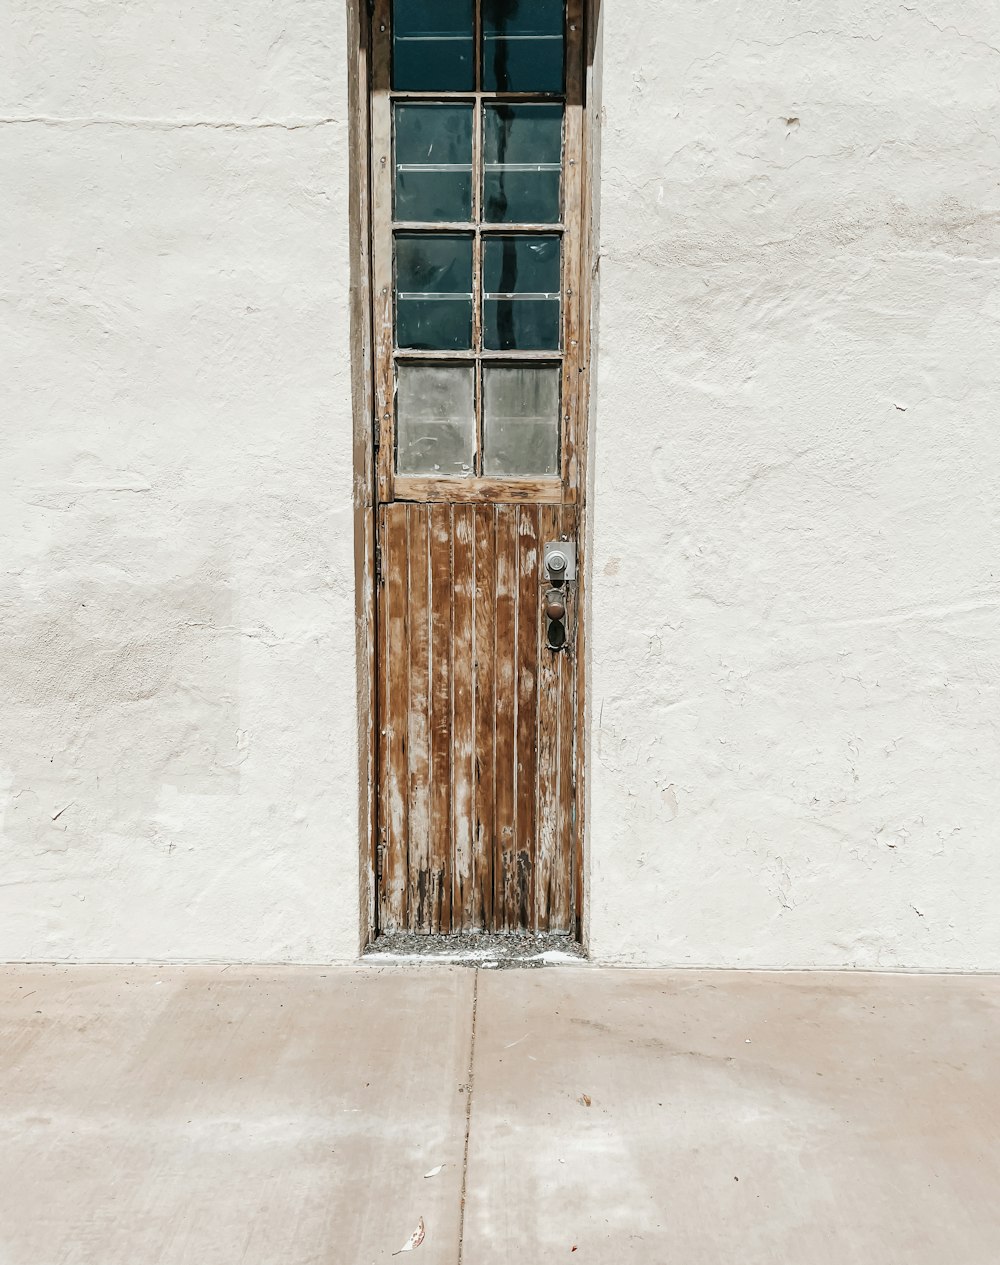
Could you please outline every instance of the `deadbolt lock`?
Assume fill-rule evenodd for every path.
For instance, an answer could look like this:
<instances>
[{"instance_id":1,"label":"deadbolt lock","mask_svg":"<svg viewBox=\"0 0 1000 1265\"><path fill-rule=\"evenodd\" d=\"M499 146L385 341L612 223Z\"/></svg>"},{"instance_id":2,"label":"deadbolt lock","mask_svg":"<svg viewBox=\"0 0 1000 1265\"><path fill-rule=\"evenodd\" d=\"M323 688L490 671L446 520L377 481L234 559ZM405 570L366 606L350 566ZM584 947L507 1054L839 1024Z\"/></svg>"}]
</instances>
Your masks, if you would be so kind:
<instances>
[{"instance_id":1,"label":"deadbolt lock","mask_svg":"<svg viewBox=\"0 0 1000 1265\"><path fill-rule=\"evenodd\" d=\"M544 547L544 565L548 582L557 587L568 581L575 581L577 572L576 543L560 540L547 542Z\"/></svg>"}]
</instances>

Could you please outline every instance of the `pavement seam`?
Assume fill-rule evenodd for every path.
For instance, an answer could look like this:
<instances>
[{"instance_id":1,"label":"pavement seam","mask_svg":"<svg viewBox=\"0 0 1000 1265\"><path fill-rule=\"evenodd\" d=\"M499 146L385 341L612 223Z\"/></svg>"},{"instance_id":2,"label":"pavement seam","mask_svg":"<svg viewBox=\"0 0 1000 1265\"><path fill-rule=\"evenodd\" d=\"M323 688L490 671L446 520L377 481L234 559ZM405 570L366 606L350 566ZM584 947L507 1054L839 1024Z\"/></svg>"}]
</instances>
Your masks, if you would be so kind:
<instances>
[{"instance_id":1,"label":"pavement seam","mask_svg":"<svg viewBox=\"0 0 1000 1265\"><path fill-rule=\"evenodd\" d=\"M464 1251L464 1234L468 1171L474 1079L474 1064L477 1020L479 969L474 972L474 988L472 1004L472 1019L469 1062L466 1081L466 1117L461 1191L459 1232L457 1265L463 1265Z\"/></svg>"}]
</instances>

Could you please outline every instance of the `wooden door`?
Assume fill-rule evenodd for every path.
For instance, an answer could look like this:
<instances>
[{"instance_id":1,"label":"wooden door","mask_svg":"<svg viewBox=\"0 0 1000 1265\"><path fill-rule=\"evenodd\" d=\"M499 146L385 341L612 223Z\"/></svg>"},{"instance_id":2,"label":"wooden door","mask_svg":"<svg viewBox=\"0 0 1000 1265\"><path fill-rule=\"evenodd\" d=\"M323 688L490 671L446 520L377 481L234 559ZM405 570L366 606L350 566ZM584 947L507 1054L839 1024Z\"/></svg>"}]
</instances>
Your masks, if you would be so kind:
<instances>
[{"instance_id":1,"label":"wooden door","mask_svg":"<svg viewBox=\"0 0 1000 1265\"><path fill-rule=\"evenodd\" d=\"M466 931L578 933L581 909L576 784L580 611L578 594L579 460L585 373L581 313L582 24L580 0L375 0L371 102L377 521L378 930L435 933ZM546 565L546 547L559 549L570 566Z\"/></svg>"}]
</instances>

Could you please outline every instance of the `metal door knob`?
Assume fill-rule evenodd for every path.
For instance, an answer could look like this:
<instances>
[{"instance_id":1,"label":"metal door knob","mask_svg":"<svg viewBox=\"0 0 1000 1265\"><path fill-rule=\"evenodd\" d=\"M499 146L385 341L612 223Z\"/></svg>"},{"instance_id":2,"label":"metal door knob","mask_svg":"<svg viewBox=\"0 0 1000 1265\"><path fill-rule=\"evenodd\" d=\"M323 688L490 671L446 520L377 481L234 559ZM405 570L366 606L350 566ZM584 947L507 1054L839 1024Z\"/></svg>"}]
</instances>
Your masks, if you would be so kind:
<instances>
[{"instance_id":1,"label":"metal door knob","mask_svg":"<svg viewBox=\"0 0 1000 1265\"><path fill-rule=\"evenodd\" d=\"M551 551L546 560L546 566L550 576L557 582L561 581L567 569L568 560L565 554L555 551Z\"/></svg>"},{"instance_id":2,"label":"metal door knob","mask_svg":"<svg viewBox=\"0 0 1000 1265\"><path fill-rule=\"evenodd\" d=\"M561 621L565 618L566 612L566 607L564 602L554 597L552 597L547 600L545 608L545 614L550 621Z\"/></svg>"}]
</instances>

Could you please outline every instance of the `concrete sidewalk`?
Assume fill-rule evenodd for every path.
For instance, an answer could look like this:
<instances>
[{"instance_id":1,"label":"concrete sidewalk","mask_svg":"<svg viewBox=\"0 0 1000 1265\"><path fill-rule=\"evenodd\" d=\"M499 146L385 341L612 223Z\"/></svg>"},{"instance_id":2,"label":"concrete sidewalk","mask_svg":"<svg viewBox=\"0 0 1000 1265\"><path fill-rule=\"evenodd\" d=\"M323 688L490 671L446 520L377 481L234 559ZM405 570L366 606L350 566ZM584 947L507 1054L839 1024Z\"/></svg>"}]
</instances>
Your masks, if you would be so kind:
<instances>
[{"instance_id":1,"label":"concrete sidewalk","mask_svg":"<svg viewBox=\"0 0 1000 1265\"><path fill-rule=\"evenodd\" d=\"M0 1265L371 1265L389 1261L423 1218L423 1244L398 1259L420 1265L538 1265L552 1261L657 1265L995 1265L999 1258L1000 980L994 978L610 971L581 967L502 971L362 966L356 969L256 968L4 968L0 980Z\"/></svg>"}]
</instances>

